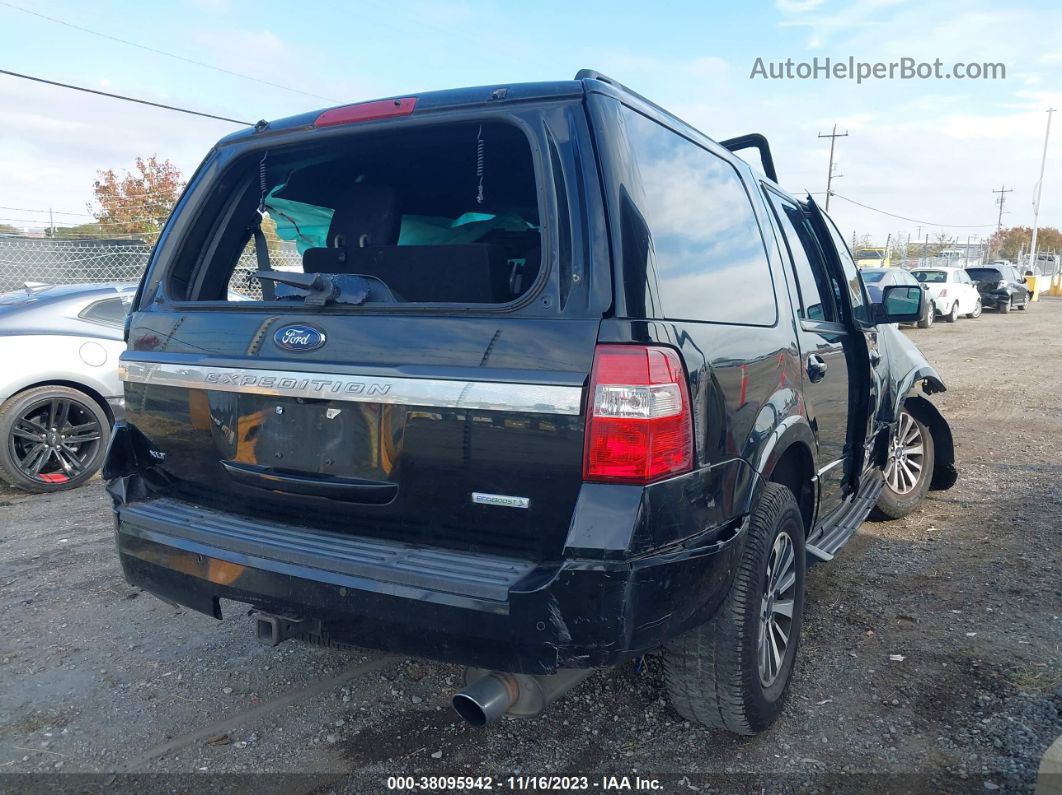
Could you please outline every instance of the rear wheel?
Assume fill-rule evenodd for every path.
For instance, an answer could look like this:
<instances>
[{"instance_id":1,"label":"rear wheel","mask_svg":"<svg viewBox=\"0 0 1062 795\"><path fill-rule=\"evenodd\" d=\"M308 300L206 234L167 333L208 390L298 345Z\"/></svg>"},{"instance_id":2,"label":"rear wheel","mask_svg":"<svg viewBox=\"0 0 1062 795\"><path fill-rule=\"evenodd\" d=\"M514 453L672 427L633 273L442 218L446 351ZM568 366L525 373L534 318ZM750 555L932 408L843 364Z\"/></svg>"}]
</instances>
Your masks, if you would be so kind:
<instances>
[{"instance_id":1,"label":"rear wheel","mask_svg":"<svg viewBox=\"0 0 1062 795\"><path fill-rule=\"evenodd\" d=\"M953 303L953 304L949 313L945 317L946 322L951 323L955 323L959 317L959 312L958 301Z\"/></svg>"},{"instance_id":2,"label":"rear wheel","mask_svg":"<svg viewBox=\"0 0 1062 795\"><path fill-rule=\"evenodd\" d=\"M890 441L887 463L883 471L884 485L875 508L877 518L897 519L907 515L917 508L928 491L933 474L935 455L933 439L929 428L905 409L901 413L895 434Z\"/></svg>"},{"instance_id":3,"label":"rear wheel","mask_svg":"<svg viewBox=\"0 0 1062 795\"><path fill-rule=\"evenodd\" d=\"M32 492L53 492L77 487L92 477L101 465L110 431L109 419L103 409L93 398L75 389L61 386L44 386L25 391L12 397L0 407L0 478L12 485Z\"/></svg>"},{"instance_id":4,"label":"rear wheel","mask_svg":"<svg viewBox=\"0 0 1062 795\"><path fill-rule=\"evenodd\" d=\"M973 310L968 316L969 318L974 319L979 318L982 313L982 305L980 299L977 299Z\"/></svg>"},{"instance_id":5,"label":"rear wheel","mask_svg":"<svg viewBox=\"0 0 1062 795\"><path fill-rule=\"evenodd\" d=\"M923 319L917 322L917 327L925 329L931 327L935 319L935 310L931 301L927 305Z\"/></svg>"},{"instance_id":6,"label":"rear wheel","mask_svg":"<svg viewBox=\"0 0 1062 795\"><path fill-rule=\"evenodd\" d=\"M766 729L782 711L799 642L804 594L805 558L804 531L800 510L791 490L778 484L767 484L750 522L745 548L728 596L711 620L670 641L665 649L665 679L672 706L686 720L748 736Z\"/></svg>"},{"instance_id":7,"label":"rear wheel","mask_svg":"<svg viewBox=\"0 0 1062 795\"><path fill-rule=\"evenodd\" d=\"M998 311L1003 314L1009 313L1012 307L1012 300L1013 299L1009 298L1004 301L1002 299L998 305Z\"/></svg>"}]
</instances>

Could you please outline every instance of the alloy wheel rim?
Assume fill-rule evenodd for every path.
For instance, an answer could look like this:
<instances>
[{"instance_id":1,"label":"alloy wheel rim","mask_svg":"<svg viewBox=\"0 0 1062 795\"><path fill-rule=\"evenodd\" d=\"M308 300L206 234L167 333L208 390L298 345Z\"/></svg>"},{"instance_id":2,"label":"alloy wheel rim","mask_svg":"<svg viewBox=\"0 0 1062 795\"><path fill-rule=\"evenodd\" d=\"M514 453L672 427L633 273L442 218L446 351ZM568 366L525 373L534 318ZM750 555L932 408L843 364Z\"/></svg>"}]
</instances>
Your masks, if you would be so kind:
<instances>
[{"instance_id":1,"label":"alloy wheel rim","mask_svg":"<svg viewBox=\"0 0 1062 795\"><path fill-rule=\"evenodd\" d=\"M758 667L761 684L765 687L771 686L780 676L792 637L792 633L797 581L796 556L794 544L788 533L782 532L776 537L769 556L763 593L761 599L757 654Z\"/></svg>"},{"instance_id":2,"label":"alloy wheel rim","mask_svg":"<svg viewBox=\"0 0 1062 795\"><path fill-rule=\"evenodd\" d=\"M24 476L43 483L63 483L82 475L98 451L102 438L102 428L92 412L78 401L65 398L51 398L30 405L16 418L8 439L9 452L18 469Z\"/></svg>"},{"instance_id":3,"label":"alloy wheel rim","mask_svg":"<svg viewBox=\"0 0 1062 795\"><path fill-rule=\"evenodd\" d=\"M884 472L886 481L890 489L897 494L907 494L915 490L923 474L925 450L925 442L921 429L909 413L903 412L900 417L898 429L890 444L888 459Z\"/></svg>"},{"instance_id":4,"label":"alloy wheel rim","mask_svg":"<svg viewBox=\"0 0 1062 795\"><path fill-rule=\"evenodd\" d=\"M982 309L982 305L979 299L975 304L974 312L973 313L973 317L975 318L980 316Z\"/></svg>"}]
</instances>

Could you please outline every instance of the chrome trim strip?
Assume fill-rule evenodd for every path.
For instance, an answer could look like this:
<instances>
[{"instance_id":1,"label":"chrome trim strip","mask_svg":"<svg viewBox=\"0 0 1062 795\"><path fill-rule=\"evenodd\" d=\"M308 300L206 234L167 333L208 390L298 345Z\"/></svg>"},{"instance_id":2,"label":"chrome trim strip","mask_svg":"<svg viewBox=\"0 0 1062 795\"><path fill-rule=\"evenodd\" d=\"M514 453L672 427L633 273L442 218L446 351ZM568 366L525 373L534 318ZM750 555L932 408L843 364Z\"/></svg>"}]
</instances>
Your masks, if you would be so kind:
<instances>
[{"instance_id":1,"label":"chrome trim strip","mask_svg":"<svg viewBox=\"0 0 1062 795\"><path fill-rule=\"evenodd\" d=\"M347 375L250 368L240 368L128 361L122 361L119 367L119 377L126 382L287 397L320 398L354 402L567 415L576 416L580 414L582 387L498 382Z\"/></svg>"},{"instance_id":2,"label":"chrome trim strip","mask_svg":"<svg viewBox=\"0 0 1062 795\"><path fill-rule=\"evenodd\" d=\"M830 463L818 470L817 477L822 475L831 469L843 463L844 459L840 458Z\"/></svg>"}]
</instances>

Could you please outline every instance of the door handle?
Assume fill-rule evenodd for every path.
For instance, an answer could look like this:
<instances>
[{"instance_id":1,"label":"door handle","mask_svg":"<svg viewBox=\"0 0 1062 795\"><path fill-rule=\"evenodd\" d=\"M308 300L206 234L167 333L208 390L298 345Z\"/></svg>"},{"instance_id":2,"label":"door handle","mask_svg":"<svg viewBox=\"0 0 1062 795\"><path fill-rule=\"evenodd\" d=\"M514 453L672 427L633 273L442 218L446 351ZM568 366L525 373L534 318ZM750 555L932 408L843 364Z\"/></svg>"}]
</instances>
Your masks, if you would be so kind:
<instances>
[{"instance_id":1,"label":"door handle","mask_svg":"<svg viewBox=\"0 0 1062 795\"><path fill-rule=\"evenodd\" d=\"M810 354L807 360L807 372L809 379L812 383L816 383L822 380L825 376L828 368L825 360L820 356L816 354Z\"/></svg>"}]
</instances>

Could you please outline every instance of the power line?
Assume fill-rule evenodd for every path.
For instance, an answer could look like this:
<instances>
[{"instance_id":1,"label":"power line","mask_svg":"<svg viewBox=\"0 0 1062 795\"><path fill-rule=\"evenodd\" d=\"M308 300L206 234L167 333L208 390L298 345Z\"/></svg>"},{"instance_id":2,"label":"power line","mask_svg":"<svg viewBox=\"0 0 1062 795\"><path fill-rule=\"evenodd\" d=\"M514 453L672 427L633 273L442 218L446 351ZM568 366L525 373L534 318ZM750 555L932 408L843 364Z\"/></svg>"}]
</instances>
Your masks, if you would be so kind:
<instances>
[{"instance_id":1,"label":"power line","mask_svg":"<svg viewBox=\"0 0 1062 795\"><path fill-rule=\"evenodd\" d=\"M834 192L832 195L845 201L850 203L881 214L910 222L932 227L980 228L994 227L994 224L981 224L973 225L953 224L935 223L911 218L875 208L857 201L856 201Z\"/></svg>"},{"instance_id":2,"label":"power line","mask_svg":"<svg viewBox=\"0 0 1062 795\"><path fill-rule=\"evenodd\" d=\"M92 217L90 213L62 211L53 211L50 209L37 209L17 207L0 206L0 210L7 210L23 212L45 213L54 212L54 214L62 215L81 216Z\"/></svg>"},{"instance_id":3,"label":"power line","mask_svg":"<svg viewBox=\"0 0 1062 795\"><path fill-rule=\"evenodd\" d=\"M0 73L19 78L36 82L107 97L135 103L183 113L246 126L252 126L250 122L224 117L188 109L97 90L54 81L6 70L0 68Z\"/></svg>"},{"instance_id":4,"label":"power line","mask_svg":"<svg viewBox=\"0 0 1062 795\"><path fill-rule=\"evenodd\" d=\"M197 66L284 90L331 102L336 102L330 98L228 69L139 43L85 27L65 20L43 14L39 12L0 0L0 5L70 28L146 51L164 56Z\"/></svg>"}]
</instances>

